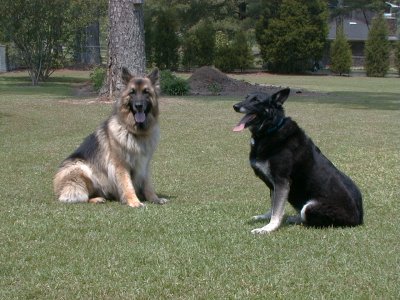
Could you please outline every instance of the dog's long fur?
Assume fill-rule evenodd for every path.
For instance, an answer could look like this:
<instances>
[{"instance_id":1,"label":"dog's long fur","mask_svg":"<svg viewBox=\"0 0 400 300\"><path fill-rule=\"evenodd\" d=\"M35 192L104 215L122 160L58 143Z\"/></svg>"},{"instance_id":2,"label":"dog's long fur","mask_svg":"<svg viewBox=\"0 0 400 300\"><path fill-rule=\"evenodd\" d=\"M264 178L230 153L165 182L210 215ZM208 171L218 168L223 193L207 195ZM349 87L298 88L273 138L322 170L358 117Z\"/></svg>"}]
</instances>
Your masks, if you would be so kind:
<instances>
[{"instance_id":1,"label":"dog's long fur","mask_svg":"<svg viewBox=\"0 0 400 300\"><path fill-rule=\"evenodd\" d=\"M285 204L287 200L300 214L289 221L317 227L334 226L355 226L363 223L362 197L360 191L351 179L340 171L322 154L320 150L296 123L290 118L284 115L283 104L288 97L290 92L288 88L271 95L260 93L254 93L247 96L244 101L234 105L235 111L246 114L233 131L240 131L247 127L252 132L250 158L250 163L256 175L269 187L271 194L271 210L265 214L252 217L256 220L270 219L270 223L263 227L254 229L252 233L267 233L278 229L283 220Z\"/></svg>"},{"instance_id":2,"label":"dog's long fur","mask_svg":"<svg viewBox=\"0 0 400 300\"><path fill-rule=\"evenodd\" d=\"M164 204L168 200L157 197L150 179L149 167L150 161L155 150L159 139L159 133L158 116L159 72L156 68L148 77L134 77L123 67L122 78L126 86L120 97L115 103L112 115L98 127L96 131L87 137L83 142L61 165L54 179L54 189L57 199L62 202L74 203L81 202L102 203L107 199L120 201L132 207L144 206L140 200L145 200L160 204Z\"/></svg>"}]
</instances>

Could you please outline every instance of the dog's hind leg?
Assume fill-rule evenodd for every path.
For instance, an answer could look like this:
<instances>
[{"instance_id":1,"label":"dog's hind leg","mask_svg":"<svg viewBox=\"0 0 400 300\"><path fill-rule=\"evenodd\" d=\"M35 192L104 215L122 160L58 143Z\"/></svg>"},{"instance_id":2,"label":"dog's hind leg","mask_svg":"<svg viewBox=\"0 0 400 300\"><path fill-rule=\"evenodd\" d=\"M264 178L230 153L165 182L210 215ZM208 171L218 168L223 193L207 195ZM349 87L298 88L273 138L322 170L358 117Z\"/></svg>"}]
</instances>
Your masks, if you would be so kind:
<instances>
[{"instance_id":1,"label":"dog's hind leg","mask_svg":"<svg viewBox=\"0 0 400 300\"><path fill-rule=\"evenodd\" d=\"M271 218L271 213L272 215L271 211L268 211L267 213L259 215L252 216L252 218L251 219L255 221L263 220L267 220Z\"/></svg>"},{"instance_id":2,"label":"dog's hind leg","mask_svg":"<svg viewBox=\"0 0 400 300\"><path fill-rule=\"evenodd\" d=\"M303 223L303 219L302 219L300 214L296 214L298 215L289 216L286 221L287 224L295 225L299 225Z\"/></svg>"},{"instance_id":3,"label":"dog's hind leg","mask_svg":"<svg viewBox=\"0 0 400 300\"><path fill-rule=\"evenodd\" d=\"M321 227L334 226L354 226L359 225L358 221L358 216L355 212L355 210L350 207L339 206L335 205L322 203L315 200L309 200L304 206L301 211L301 217L304 223L309 226Z\"/></svg>"}]
</instances>

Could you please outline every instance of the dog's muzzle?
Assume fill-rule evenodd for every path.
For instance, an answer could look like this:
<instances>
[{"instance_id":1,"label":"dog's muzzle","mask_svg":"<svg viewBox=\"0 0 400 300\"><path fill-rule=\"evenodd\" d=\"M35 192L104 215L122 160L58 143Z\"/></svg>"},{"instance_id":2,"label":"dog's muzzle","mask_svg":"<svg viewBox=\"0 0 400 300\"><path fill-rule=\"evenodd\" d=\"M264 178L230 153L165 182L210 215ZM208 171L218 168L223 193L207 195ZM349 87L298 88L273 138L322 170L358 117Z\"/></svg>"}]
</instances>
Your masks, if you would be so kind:
<instances>
[{"instance_id":1,"label":"dog's muzzle","mask_svg":"<svg viewBox=\"0 0 400 300\"><path fill-rule=\"evenodd\" d=\"M147 106L145 101L131 101L130 104L131 110L134 116L136 124L137 123L144 123L146 120L146 114Z\"/></svg>"}]
</instances>

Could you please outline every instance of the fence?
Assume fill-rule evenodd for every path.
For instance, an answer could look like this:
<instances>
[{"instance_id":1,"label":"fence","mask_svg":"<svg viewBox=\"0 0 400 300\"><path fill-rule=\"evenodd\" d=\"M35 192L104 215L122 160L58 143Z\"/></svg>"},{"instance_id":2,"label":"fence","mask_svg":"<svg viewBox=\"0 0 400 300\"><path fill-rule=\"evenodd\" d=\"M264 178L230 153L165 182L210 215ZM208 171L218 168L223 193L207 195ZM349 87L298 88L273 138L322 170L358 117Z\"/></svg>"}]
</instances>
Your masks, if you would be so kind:
<instances>
[{"instance_id":1,"label":"fence","mask_svg":"<svg viewBox=\"0 0 400 300\"><path fill-rule=\"evenodd\" d=\"M7 70L6 52L6 47L2 45L0 45L0 72L6 72Z\"/></svg>"}]
</instances>

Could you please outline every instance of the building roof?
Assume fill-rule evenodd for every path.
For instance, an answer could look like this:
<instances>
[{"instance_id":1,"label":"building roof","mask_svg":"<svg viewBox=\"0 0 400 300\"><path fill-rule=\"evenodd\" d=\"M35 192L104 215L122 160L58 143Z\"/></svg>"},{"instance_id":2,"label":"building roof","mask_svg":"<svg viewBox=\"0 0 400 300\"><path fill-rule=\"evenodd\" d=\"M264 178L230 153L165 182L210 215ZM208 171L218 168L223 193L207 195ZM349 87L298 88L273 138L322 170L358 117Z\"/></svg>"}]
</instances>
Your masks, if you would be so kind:
<instances>
[{"instance_id":1,"label":"building roof","mask_svg":"<svg viewBox=\"0 0 400 300\"><path fill-rule=\"evenodd\" d=\"M356 20L351 18L344 18L343 22L344 30L346 37L348 41L366 41L368 37L369 30L367 25L366 22L360 20ZM336 39L336 21L334 20L329 23L329 29L328 40L332 40Z\"/></svg>"}]
</instances>

